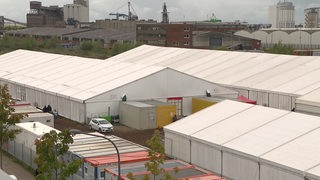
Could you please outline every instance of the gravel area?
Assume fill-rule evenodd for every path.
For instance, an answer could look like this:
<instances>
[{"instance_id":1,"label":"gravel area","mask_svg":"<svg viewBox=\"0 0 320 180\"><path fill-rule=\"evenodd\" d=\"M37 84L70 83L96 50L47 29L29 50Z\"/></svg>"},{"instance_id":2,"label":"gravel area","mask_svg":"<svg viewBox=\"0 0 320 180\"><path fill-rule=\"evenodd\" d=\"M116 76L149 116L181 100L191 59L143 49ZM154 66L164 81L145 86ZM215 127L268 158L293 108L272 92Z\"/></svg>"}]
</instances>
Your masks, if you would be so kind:
<instances>
[{"instance_id":1,"label":"gravel area","mask_svg":"<svg viewBox=\"0 0 320 180\"><path fill-rule=\"evenodd\" d=\"M155 129L145 130L137 130L123 125L118 123L114 124L114 132L110 133L104 133L107 134L114 135L130 141L147 147L146 142L147 140L151 138L153 133ZM59 130L66 129L76 129L80 130L84 132L92 132L92 130L90 130L88 125L81 124L70 120L60 116L56 122L55 120L54 127Z\"/></svg>"}]
</instances>

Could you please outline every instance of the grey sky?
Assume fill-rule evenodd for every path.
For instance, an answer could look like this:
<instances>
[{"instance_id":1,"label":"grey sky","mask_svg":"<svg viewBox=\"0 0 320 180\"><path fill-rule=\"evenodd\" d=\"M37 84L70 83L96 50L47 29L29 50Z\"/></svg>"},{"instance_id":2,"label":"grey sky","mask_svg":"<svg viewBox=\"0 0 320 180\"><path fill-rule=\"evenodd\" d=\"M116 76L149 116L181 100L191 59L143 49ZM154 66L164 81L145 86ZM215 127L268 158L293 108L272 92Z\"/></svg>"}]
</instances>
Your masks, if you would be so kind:
<instances>
[{"instance_id":1,"label":"grey sky","mask_svg":"<svg viewBox=\"0 0 320 180\"><path fill-rule=\"evenodd\" d=\"M236 20L245 21L252 23L268 23L269 6L276 4L280 0L160 0L162 1L154 0L131 0L131 3L136 13L139 17L139 19L154 19L160 21L161 19L161 14L163 3L166 2L168 8L170 21L197 20L205 20L211 17L213 12L217 18L227 22L232 22ZM126 7L127 0L89 0L90 8L90 20L112 18L112 16L107 15L111 12L127 13L127 5ZM25 22L26 20L26 15L29 11L29 1L25 0L0 0L0 14L8 18ZM295 6L295 16L296 24L300 23L304 23L304 14L303 10L310 7L320 7L320 0L291 0ZM56 5L61 7L65 4L69 4L73 2L72 0L37 0L41 1L43 6Z\"/></svg>"}]
</instances>

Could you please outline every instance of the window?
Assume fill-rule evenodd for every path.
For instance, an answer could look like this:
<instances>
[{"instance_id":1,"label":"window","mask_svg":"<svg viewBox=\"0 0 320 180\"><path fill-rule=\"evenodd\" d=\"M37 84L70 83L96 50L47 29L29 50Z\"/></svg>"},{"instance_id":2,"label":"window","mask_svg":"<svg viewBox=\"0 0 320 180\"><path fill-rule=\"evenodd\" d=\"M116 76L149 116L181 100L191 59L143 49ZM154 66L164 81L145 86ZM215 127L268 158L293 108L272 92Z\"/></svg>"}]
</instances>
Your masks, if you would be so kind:
<instances>
[{"instance_id":1,"label":"window","mask_svg":"<svg viewBox=\"0 0 320 180\"><path fill-rule=\"evenodd\" d=\"M190 27L184 27L184 31L190 31Z\"/></svg>"},{"instance_id":2,"label":"window","mask_svg":"<svg viewBox=\"0 0 320 180\"><path fill-rule=\"evenodd\" d=\"M140 30L142 29L141 26L138 26L137 29Z\"/></svg>"},{"instance_id":3,"label":"window","mask_svg":"<svg viewBox=\"0 0 320 180\"><path fill-rule=\"evenodd\" d=\"M184 34L184 38L189 38L190 37L189 34Z\"/></svg>"},{"instance_id":4,"label":"window","mask_svg":"<svg viewBox=\"0 0 320 180\"><path fill-rule=\"evenodd\" d=\"M184 46L189 46L189 42L187 40L185 43L184 41Z\"/></svg>"},{"instance_id":5,"label":"window","mask_svg":"<svg viewBox=\"0 0 320 180\"><path fill-rule=\"evenodd\" d=\"M182 97L170 97L172 98L167 98L167 102L170 104L176 105L176 109L177 107L176 112L177 114L175 115L180 116L184 115L183 114L182 109L182 99L183 101Z\"/></svg>"},{"instance_id":6,"label":"window","mask_svg":"<svg viewBox=\"0 0 320 180\"><path fill-rule=\"evenodd\" d=\"M100 173L100 178L103 179L104 179L105 175L105 173L106 172L102 171Z\"/></svg>"},{"instance_id":7,"label":"window","mask_svg":"<svg viewBox=\"0 0 320 180\"><path fill-rule=\"evenodd\" d=\"M175 46L179 46L179 42L173 42L172 45Z\"/></svg>"}]
</instances>

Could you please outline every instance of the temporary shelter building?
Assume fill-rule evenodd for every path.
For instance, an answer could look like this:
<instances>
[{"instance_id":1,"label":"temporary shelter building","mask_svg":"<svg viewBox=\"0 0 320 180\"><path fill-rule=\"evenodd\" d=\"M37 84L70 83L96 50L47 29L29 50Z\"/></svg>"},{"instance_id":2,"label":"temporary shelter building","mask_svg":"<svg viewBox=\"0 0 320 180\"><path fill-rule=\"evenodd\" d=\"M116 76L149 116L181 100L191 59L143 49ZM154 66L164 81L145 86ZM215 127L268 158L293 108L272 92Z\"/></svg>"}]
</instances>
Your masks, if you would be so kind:
<instances>
[{"instance_id":1,"label":"temporary shelter building","mask_svg":"<svg viewBox=\"0 0 320 180\"><path fill-rule=\"evenodd\" d=\"M120 122L125 125L129 127L141 130L146 129L162 128L164 126L171 123L173 120L174 115L176 115L177 109L176 105L159 101L153 101L133 102L135 101L127 102L120 102Z\"/></svg>"},{"instance_id":2,"label":"temporary shelter building","mask_svg":"<svg viewBox=\"0 0 320 180\"><path fill-rule=\"evenodd\" d=\"M17 122L16 127L22 130L22 132L16 135L15 141L18 142L22 143L25 146L35 151L36 150L35 141L36 139L41 138L44 134L48 133L53 130L59 133L61 131L54 129L54 128L39 122L21 122L23 123L18 123Z\"/></svg>"},{"instance_id":3,"label":"temporary shelter building","mask_svg":"<svg viewBox=\"0 0 320 180\"><path fill-rule=\"evenodd\" d=\"M19 114L24 114L28 115L19 121L22 122L40 122L51 127L54 127L54 119L52 114L47 112L44 112L37 108L33 106L29 103L21 102L20 104L19 102L14 105L10 106L14 108L14 113Z\"/></svg>"},{"instance_id":4,"label":"temporary shelter building","mask_svg":"<svg viewBox=\"0 0 320 180\"><path fill-rule=\"evenodd\" d=\"M134 101L150 99L154 99L166 101L168 97L182 97L184 105L184 113L187 115L191 113L191 97L196 96L205 96L205 90L215 91L224 95L233 97L238 95L235 91L226 89L208 81L203 80L169 68L112 61L85 58L70 56L23 50L17 50L0 56L0 84L8 84L10 93L13 98L30 102L39 107L50 105L52 109L56 109L60 115L78 122L83 123L87 122L92 117L103 115L118 115L119 103L125 95L128 101Z\"/></svg>"},{"instance_id":5,"label":"temporary shelter building","mask_svg":"<svg viewBox=\"0 0 320 180\"><path fill-rule=\"evenodd\" d=\"M116 56L109 59L111 60L148 65L154 65L172 68L190 75L237 90L240 94L248 98L257 102L257 104L281 109L290 110L295 109L295 99L308 93L320 88L320 58L315 56L297 56L261 53L245 52L237 52L193 49L164 47L160 47L144 45Z\"/></svg>"},{"instance_id":6,"label":"temporary shelter building","mask_svg":"<svg viewBox=\"0 0 320 180\"><path fill-rule=\"evenodd\" d=\"M116 153L112 155L95 157L85 158L83 159L84 163L84 178L82 179L89 179L87 180L94 179L104 179L105 175L105 168L116 166L117 166L118 161L118 157ZM142 161L145 161L149 159L147 151L137 151L139 152L121 153L120 156L120 164L130 163Z\"/></svg>"},{"instance_id":7,"label":"temporary shelter building","mask_svg":"<svg viewBox=\"0 0 320 180\"><path fill-rule=\"evenodd\" d=\"M174 178L181 179L189 179L189 177L212 175L214 174L200 168L195 167L187 163L177 160L167 160L162 164L160 164L161 169L162 168ZM162 173L154 177L154 175L150 172L149 172L145 166L145 162L141 161L143 162L132 163L124 165L121 168L121 179L127 180L130 179L126 177L129 172L131 172L134 178L139 179L143 179L146 175L150 175L151 180L152 179L159 179L164 178ZM115 167L106 168L105 172L106 172L105 180L106 179L114 180L117 179L119 173L118 172L117 166L113 166ZM216 180L221 180L222 178L218 178L218 176L214 176ZM176 172L175 169L179 169Z\"/></svg>"},{"instance_id":8,"label":"temporary shelter building","mask_svg":"<svg viewBox=\"0 0 320 180\"><path fill-rule=\"evenodd\" d=\"M4 149L13 156L31 167L35 169L36 165L33 161L36 156L36 148L35 141L40 138L45 134L50 132L51 131L56 131L58 134L60 131L53 128L40 122L20 122L22 123L17 123L14 128L20 129L21 131L20 133L16 135L15 139L11 141L9 141Z\"/></svg>"},{"instance_id":9,"label":"temporary shelter building","mask_svg":"<svg viewBox=\"0 0 320 180\"><path fill-rule=\"evenodd\" d=\"M106 136L100 133L94 132L95 133L83 134L78 134L73 137L74 143L69 146L69 152L66 156L66 158L71 159L82 159L82 165L80 169L77 173L73 175L73 178L78 179L78 178L83 179L92 179L95 177L101 177L101 171L104 176L104 166L108 165L107 161L105 161L101 164L97 161L89 167L87 163L89 160L93 160L95 158L99 159L99 157L112 156L116 155L117 151L111 142L106 139L110 139L116 145L119 152L122 155L130 153L146 151L147 148L129 141L116 136L110 135L112 136ZM114 157L108 161L114 165ZM96 137L100 135L102 137Z\"/></svg>"},{"instance_id":10,"label":"temporary shelter building","mask_svg":"<svg viewBox=\"0 0 320 180\"><path fill-rule=\"evenodd\" d=\"M165 151L168 156L177 158L206 169L230 179L249 180L303 180L306 176L315 177L320 174L320 168L316 168L320 163L319 157L320 117L308 115L289 111L275 109L227 100L223 101L164 127L165 139Z\"/></svg>"}]
</instances>

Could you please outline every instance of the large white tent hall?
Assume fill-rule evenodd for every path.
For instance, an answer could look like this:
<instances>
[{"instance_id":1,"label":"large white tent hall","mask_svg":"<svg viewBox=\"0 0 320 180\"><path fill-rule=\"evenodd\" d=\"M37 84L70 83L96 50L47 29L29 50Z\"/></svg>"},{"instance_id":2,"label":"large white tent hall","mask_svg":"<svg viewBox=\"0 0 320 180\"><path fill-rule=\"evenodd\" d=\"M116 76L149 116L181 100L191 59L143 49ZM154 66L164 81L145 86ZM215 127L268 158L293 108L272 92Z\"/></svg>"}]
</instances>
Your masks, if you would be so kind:
<instances>
[{"instance_id":1,"label":"large white tent hall","mask_svg":"<svg viewBox=\"0 0 320 180\"><path fill-rule=\"evenodd\" d=\"M221 175L229 179L246 180L306 180L304 179L320 180L320 117L266 107L227 100L226 100L198 112L164 127L165 143L165 151L168 156L186 161Z\"/></svg>"},{"instance_id":2,"label":"large white tent hall","mask_svg":"<svg viewBox=\"0 0 320 180\"><path fill-rule=\"evenodd\" d=\"M320 57L312 56L297 56L247 52L237 52L193 49L150 46L144 45L116 56L109 59L111 60L148 65L154 65L172 68L199 78L235 89L242 95L250 99L257 101L258 104L271 107L288 110L293 110L295 107L295 100L296 98L307 94L319 88L320 88Z\"/></svg>"},{"instance_id":3,"label":"large white tent hall","mask_svg":"<svg viewBox=\"0 0 320 180\"><path fill-rule=\"evenodd\" d=\"M23 50L17 50L0 56L0 85L8 84L10 92L13 98L29 102L41 108L49 104L53 109L57 109L60 115L81 123L87 122L88 118L99 115L103 113L109 115L118 115L119 103L125 94L128 101L135 101L156 99L162 101L167 101L167 98L174 97L179 97L183 99L181 105L184 115L191 114L191 109L192 97L206 96L206 90L208 90L216 95L233 98L237 98L237 92L217 85L208 81L203 80L169 68L103 60L84 58L78 57Z\"/></svg>"}]
</instances>

